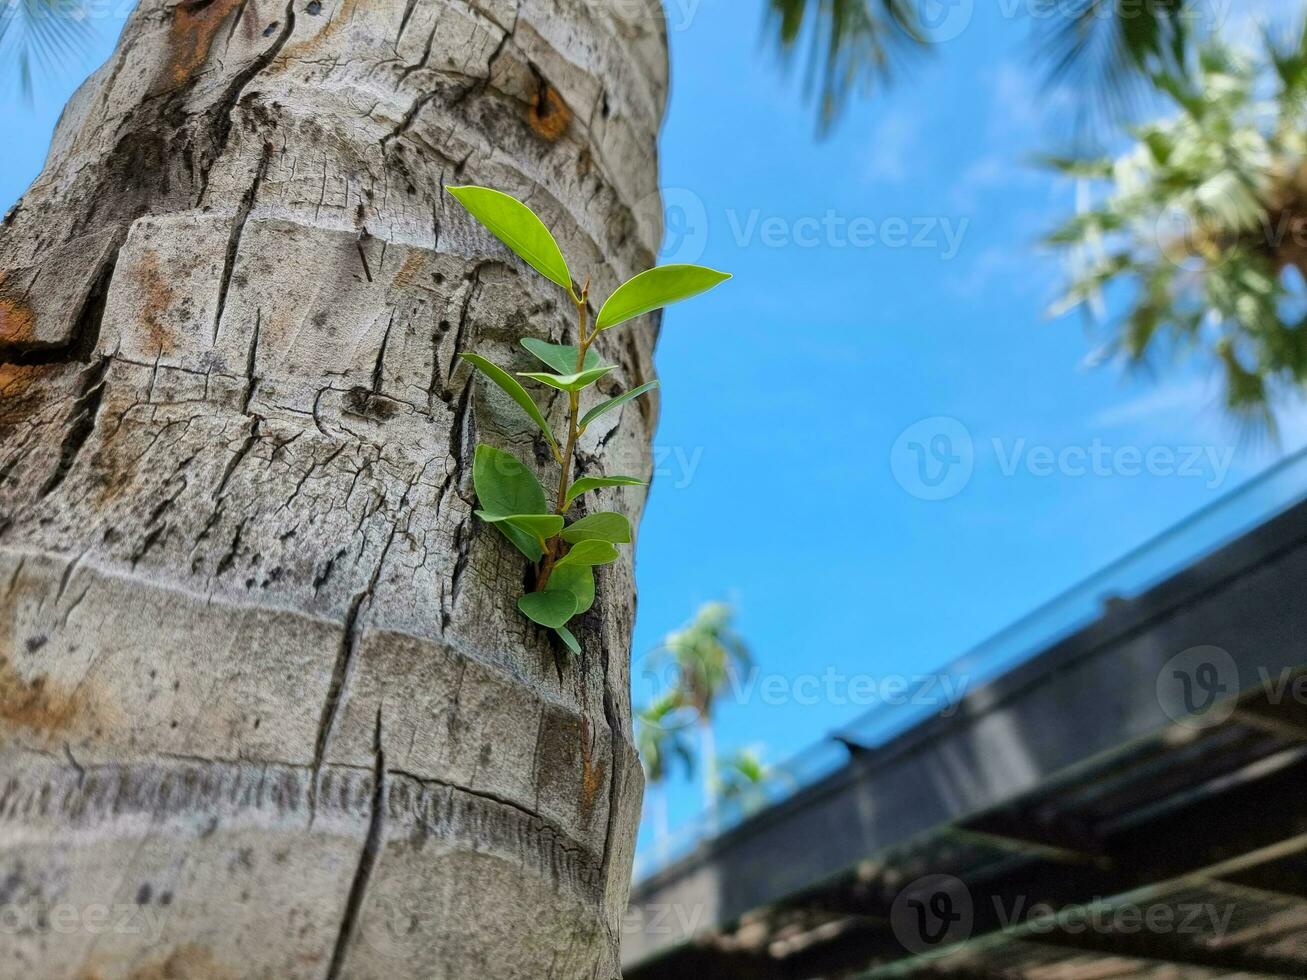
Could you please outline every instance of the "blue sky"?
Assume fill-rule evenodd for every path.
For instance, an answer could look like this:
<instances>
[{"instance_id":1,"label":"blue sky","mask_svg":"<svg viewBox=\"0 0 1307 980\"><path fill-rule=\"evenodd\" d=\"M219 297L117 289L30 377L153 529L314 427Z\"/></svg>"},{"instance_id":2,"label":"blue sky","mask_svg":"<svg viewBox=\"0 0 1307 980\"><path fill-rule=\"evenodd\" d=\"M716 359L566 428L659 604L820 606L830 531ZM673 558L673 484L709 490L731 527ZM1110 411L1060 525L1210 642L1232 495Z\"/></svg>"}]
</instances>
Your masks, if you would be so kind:
<instances>
[{"instance_id":1,"label":"blue sky","mask_svg":"<svg viewBox=\"0 0 1307 980\"><path fill-rule=\"evenodd\" d=\"M1034 152L1049 149L1069 110L1065 97L1045 90L1030 62L1024 25L1002 15L1012 4L977 4L963 30L909 70L897 87L856 103L831 138L819 142L798 72L783 73L763 34L762 0L669 0L674 85L662 146L663 181L671 211L667 260L703 262L735 273L732 283L667 315L657 358L664 392L656 479L638 547L639 615L633 649L636 703L653 695L646 654L707 599L734 601L760 671L786 685L827 672L881 679L930 671L1110 561L1231 490L1307 440L1302 413L1289 414L1279 447L1249 438L1221 415L1215 380L1191 368L1160 365L1153 377L1085 364L1093 345L1078 318L1049 321L1043 314L1061 282L1061 265L1035 247L1038 237L1074 208L1074 187L1024 165ZM719 713L719 748L763 744L769 761L780 761L865 710L852 699L762 698L728 699ZM75 80L48 80L30 109L8 91L0 108L7 145L0 167L0 208L15 201L40 167L55 118ZM683 785L670 794L674 821L694 813L698 790ZM102 60L121 22L99 19Z\"/></svg>"}]
</instances>

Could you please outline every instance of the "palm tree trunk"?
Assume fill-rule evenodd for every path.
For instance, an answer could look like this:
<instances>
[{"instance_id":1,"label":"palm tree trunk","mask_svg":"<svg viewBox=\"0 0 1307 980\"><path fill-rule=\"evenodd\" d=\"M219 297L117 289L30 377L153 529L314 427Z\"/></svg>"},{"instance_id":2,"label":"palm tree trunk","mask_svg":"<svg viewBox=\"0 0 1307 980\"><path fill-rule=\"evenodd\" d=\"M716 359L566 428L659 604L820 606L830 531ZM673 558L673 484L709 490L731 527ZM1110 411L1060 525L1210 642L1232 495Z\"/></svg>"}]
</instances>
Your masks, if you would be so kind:
<instances>
[{"instance_id":1,"label":"palm tree trunk","mask_svg":"<svg viewBox=\"0 0 1307 980\"><path fill-rule=\"evenodd\" d=\"M717 797L717 760L715 744L715 735L710 716L704 715L700 721L700 752L703 763L702 787L704 814L709 823L709 830L715 829L715 821Z\"/></svg>"},{"instance_id":2,"label":"palm tree trunk","mask_svg":"<svg viewBox=\"0 0 1307 980\"><path fill-rule=\"evenodd\" d=\"M507 361L523 333L561 341L571 324L560 291L531 274L447 200L446 183L488 183L530 201L600 296L652 262L660 235L655 156L666 85L666 34L657 0L141 0L112 59L77 93L62 118L45 171L0 228L0 872L6 910L32 928L0 930L0 978L613 978L643 784L630 729L628 657L634 598L629 562L600 576L600 603L582 624L583 657L567 658L513 608L527 569L506 544L471 519L470 457L478 438L548 461L515 408L457 368L456 352L475 348ZM600 443L616 472L648 472L652 409L633 403L583 440L582 459L593 474ZM600 340L624 387L650 378L654 330L648 321ZM620 489L603 503L638 517L640 494Z\"/></svg>"}]
</instances>

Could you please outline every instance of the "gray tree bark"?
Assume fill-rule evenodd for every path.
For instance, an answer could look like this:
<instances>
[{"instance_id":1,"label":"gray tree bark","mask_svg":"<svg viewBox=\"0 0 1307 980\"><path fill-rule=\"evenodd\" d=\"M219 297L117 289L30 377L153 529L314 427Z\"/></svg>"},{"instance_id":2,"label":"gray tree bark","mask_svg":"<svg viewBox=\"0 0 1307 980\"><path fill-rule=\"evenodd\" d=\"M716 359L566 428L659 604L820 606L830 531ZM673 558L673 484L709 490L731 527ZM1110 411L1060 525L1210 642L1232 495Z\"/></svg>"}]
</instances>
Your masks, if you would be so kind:
<instances>
[{"instance_id":1,"label":"gray tree bark","mask_svg":"<svg viewBox=\"0 0 1307 980\"><path fill-rule=\"evenodd\" d=\"M655 148L667 82L665 25L658 0L141 0L114 55L65 109L44 173L3 223L0 241L0 978L614 978L642 785L630 729L628 667L634 596L630 559L600 572L598 606L579 623L585 655L570 659L513 608L528 571L514 550L472 518L471 453L481 439L553 467L532 427L497 390L475 384L455 354L472 348L524 368L523 334L561 341L573 330L566 299L492 240L442 190L447 183L491 184L525 200L555 229L575 271L591 273L598 297L652 263L661 232ZM590 429L581 446L583 471L649 474L654 403L634 402ZM652 378L653 322L603 334L613 392ZM642 492L619 488L598 501L638 518Z\"/></svg>"}]
</instances>

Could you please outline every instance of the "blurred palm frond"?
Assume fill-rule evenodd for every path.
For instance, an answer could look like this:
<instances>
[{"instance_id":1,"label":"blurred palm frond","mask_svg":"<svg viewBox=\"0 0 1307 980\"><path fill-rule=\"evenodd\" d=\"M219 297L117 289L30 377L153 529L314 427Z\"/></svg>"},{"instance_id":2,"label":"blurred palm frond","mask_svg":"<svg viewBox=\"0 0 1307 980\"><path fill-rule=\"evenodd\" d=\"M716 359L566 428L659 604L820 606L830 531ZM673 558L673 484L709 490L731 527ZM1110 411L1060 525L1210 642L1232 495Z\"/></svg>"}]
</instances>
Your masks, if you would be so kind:
<instances>
[{"instance_id":1,"label":"blurred palm frond","mask_svg":"<svg viewBox=\"0 0 1307 980\"><path fill-rule=\"evenodd\" d=\"M89 54L93 34L84 0L0 0L0 61L14 64L18 84L24 98L30 101L33 97L37 73L48 77L81 64Z\"/></svg>"},{"instance_id":2,"label":"blurred palm frond","mask_svg":"<svg viewBox=\"0 0 1307 980\"><path fill-rule=\"evenodd\" d=\"M770 19L778 28L777 41L784 57L795 58L805 38L808 44L805 71L805 92L818 103L820 134L828 133L840 115L852 93L891 81L896 63L928 47L914 0L770 0Z\"/></svg>"},{"instance_id":3,"label":"blurred palm frond","mask_svg":"<svg viewBox=\"0 0 1307 980\"><path fill-rule=\"evenodd\" d=\"M1134 0L1031 0L1031 19L1036 58L1047 67L1049 85L1064 85L1071 91L1084 94L1079 111L1109 124L1135 118L1154 90L1155 75L1184 76L1195 41L1202 30L1193 5L1185 0L1151 0L1145 4Z\"/></svg>"}]
</instances>

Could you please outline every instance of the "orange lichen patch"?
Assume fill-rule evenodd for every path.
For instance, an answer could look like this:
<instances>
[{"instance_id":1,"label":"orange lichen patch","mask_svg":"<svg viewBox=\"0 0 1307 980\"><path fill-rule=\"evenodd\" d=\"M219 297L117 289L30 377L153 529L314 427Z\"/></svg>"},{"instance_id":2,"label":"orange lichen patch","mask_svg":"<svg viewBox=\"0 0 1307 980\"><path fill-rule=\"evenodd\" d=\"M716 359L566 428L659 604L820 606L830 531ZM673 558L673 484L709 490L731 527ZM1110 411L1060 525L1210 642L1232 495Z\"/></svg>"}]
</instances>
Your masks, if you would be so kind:
<instances>
[{"instance_id":1,"label":"orange lichen patch","mask_svg":"<svg viewBox=\"0 0 1307 980\"><path fill-rule=\"evenodd\" d=\"M35 337L35 318L32 310L23 297L12 292L7 288L5 278L0 275L0 344L11 344L29 342Z\"/></svg>"},{"instance_id":2,"label":"orange lichen patch","mask_svg":"<svg viewBox=\"0 0 1307 980\"><path fill-rule=\"evenodd\" d=\"M174 7L168 48L169 54L166 73L173 86L182 86L201 68L207 63L212 44L222 24L241 4L241 0L186 0Z\"/></svg>"},{"instance_id":3,"label":"orange lichen patch","mask_svg":"<svg viewBox=\"0 0 1307 980\"><path fill-rule=\"evenodd\" d=\"M556 142L566 133L572 119L572 113L554 87L546 83L542 83L527 114L528 121L533 131L548 142Z\"/></svg>"},{"instance_id":4,"label":"orange lichen patch","mask_svg":"<svg viewBox=\"0 0 1307 980\"><path fill-rule=\"evenodd\" d=\"M41 385L34 385L35 381L58 370L58 366L44 365L25 366L12 364L0 364L0 426L13 425L35 415L47 401L47 389ZM3 444L3 430L0 430L0 444Z\"/></svg>"},{"instance_id":5,"label":"orange lichen patch","mask_svg":"<svg viewBox=\"0 0 1307 980\"><path fill-rule=\"evenodd\" d=\"M393 286L400 288L406 288L418 281L425 263L425 255L418 249L412 247L409 251L393 280Z\"/></svg>"},{"instance_id":6,"label":"orange lichen patch","mask_svg":"<svg viewBox=\"0 0 1307 980\"><path fill-rule=\"evenodd\" d=\"M581 811L587 821L592 813L597 795L603 785L605 772L603 765L593 760L593 748L588 719L581 718L582 788Z\"/></svg>"},{"instance_id":7,"label":"orange lichen patch","mask_svg":"<svg viewBox=\"0 0 1307 980\"><path fill-rule=\"evenodd\" d=\"M141 258L137 272L142 302L140 314L144 331L142 349L149 351L156 351L162 354L173 352L175 340L167 323L167 314L175 302L175 292L162 273L157 255L153 252L146 252Z\"/></svg>"},{"instance_id":8,"label":"orange lichen patch","mask_svg":"<svg viewBox=\"0 0 1307 980\"><path fill-rule=\"evenodd\" d=\"M84 705L76 693L62 691L50 684L43 675L27 681L15 671L7 658L0 656L0 722L6 727L20 727L45 735L66 731L83 712Z\"/></svg>"},{"instance_id":9,"label":"orange lichen patch","mask_svg":"<svg viewBox=\"0 0 1307 980\"><path fill-rule=\"evenodd\" d=\"M237 974L219 964L211 950L193 943L179 946L164 958L153 960L136 968L127 976L126 980L235 980ZM105 975L95 965L84 965L76 975L76 980L100 980Z\"/></svg>"}]
</instances>

